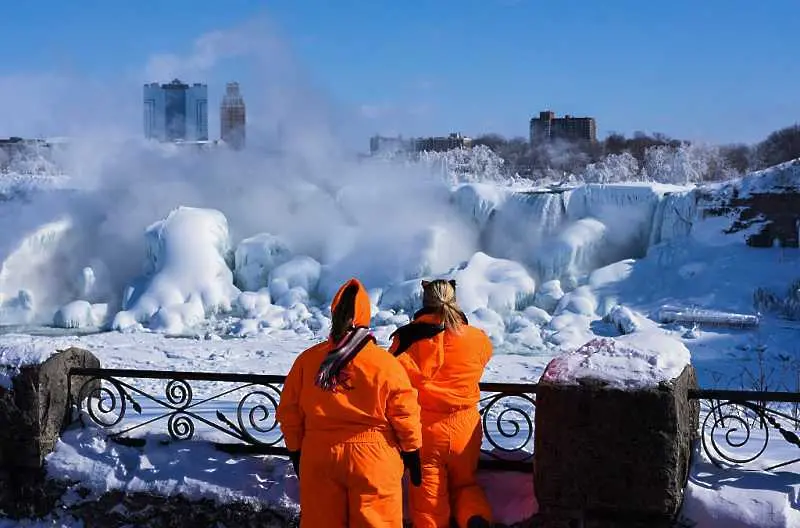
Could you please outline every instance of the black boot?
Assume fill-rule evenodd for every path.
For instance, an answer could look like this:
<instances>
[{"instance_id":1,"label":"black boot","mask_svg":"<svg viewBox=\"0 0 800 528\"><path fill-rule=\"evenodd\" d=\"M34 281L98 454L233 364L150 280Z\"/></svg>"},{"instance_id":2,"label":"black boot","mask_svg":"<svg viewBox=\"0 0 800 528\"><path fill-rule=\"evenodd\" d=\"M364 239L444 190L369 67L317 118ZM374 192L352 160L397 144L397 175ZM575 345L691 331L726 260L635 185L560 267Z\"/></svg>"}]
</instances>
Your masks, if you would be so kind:
<instances>
[{"instance_id":1,"label":"black boot","mask_svg":"<svg viewBox=\"0 0 800 528\"><path fill-rule=\"evenodd\" d=\"M468 520L466 528L491 528L492 524L484 518L480 516L473 516Z\"/></svg>"}]
</instances>

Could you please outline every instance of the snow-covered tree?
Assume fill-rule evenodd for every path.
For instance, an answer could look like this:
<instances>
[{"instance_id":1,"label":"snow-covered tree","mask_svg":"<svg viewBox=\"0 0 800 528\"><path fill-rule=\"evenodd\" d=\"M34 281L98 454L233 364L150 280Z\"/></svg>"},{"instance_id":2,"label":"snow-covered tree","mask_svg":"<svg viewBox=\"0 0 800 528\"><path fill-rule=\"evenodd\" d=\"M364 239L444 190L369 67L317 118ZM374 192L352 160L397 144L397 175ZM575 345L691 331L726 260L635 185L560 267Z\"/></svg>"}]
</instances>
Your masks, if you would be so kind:
<instances>
[{"instance_id":1,"label":"snow-covered tree","mask_svg":"<svg viewBox=\"0 0 800 528\"><path fill-rule=\"evenodd\" d=\"M598 162L589 164L580 176L582 180L588 183L609 183L629 181L634 181L639 179L639 164L635 157L628 152L624 152L620 154L612 154Z\"/></svg>"},{"instance_id":2,"label":"snow-covered tree","mask_svg":"<svg viewBox=\"0 0 800 528\"><path fill-rule=\"evenodd\" d=\"M728 168L718 148L701 144L693 144L685 143L678 147L660 146L647 149L643 166L643 174L648 180L679 185L687 185L704 181L725 179L734 175L735 171Z\"/></svg>"}]
</instances>

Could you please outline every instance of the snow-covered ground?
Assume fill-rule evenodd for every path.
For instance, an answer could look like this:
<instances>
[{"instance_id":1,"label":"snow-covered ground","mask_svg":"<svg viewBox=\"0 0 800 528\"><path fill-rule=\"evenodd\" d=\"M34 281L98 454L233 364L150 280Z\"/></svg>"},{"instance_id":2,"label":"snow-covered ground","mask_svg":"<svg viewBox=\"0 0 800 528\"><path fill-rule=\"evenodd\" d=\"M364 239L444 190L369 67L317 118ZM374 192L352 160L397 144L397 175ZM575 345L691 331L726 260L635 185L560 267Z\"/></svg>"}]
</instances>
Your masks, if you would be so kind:
<instances>
[{"instance_id":1,"label":"snow-covered ground","mask_svg":"<svg viewBox=\"0 0 800 528\"><path fill-rule=\"evenodd\" d=\"M73 345L92 350L106 367L286 374L296 354L328 331L330 296L350 276L358 276L371 292L374 332L381 342L419 306L422 278L445 277L457 280L459 301L472 322L486 330L496 346L483 381L536 382L552 357L578 348L598 336L643 343L670 341L686 346L704 387L798 389L800 324L766 313L758 315L758 326L696 326L659 322L662 306L715 311L730 324L756 314L753 299L758 288L783 294L800 275L800 250L746 247L747 230L724 235L732 220L726 216L705 216L699 194L687 188L653 184L588 185L551 192L496 182L463 184L430 176L429 167L381 160L327 168L342 171L342 178L305 177L287 181L270 175L278 165L266 163L264 186L242 193L250 181L223 170L227 154L205 153L206 162L148 151L138 166L164 168L162 182L147 176L141 184L163 189L162 195L118 184L38 186L13 183L22 192L0 203L0 329L0 363L6 366L4 386L21 362L40 360L54 350ZM291 509L297 490L284 461L228 456L199 445L162 447L152 442L143 450L110 443L94 429L69 430L47 462L52 475L73 478L96 489L160 490L227 499L237 497L255 500ZM684 512L702 526L734 526L749 514L766 526L790 526L767 520L765 511L784 511L783 520L796 520L798 489L771 474L731 474L760 497L753 508L743 507L738 486L709 482L724 474L699 461L695 466ZM799 184L800 168L789 165L703 191L721 198L738 188L738 195ZM164 390L153 381L147 388L157 393Z\"/></svg>"}]
</instances>

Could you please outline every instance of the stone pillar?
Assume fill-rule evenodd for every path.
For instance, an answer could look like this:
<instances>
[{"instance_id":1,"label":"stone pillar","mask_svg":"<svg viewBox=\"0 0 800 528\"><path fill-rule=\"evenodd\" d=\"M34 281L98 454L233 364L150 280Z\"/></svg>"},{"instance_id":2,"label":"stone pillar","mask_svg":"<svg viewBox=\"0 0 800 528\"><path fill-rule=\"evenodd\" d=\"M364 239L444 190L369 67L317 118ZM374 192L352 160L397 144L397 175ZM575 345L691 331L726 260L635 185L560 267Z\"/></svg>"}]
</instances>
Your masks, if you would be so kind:
<instances>
[{"instance_id":1,"label":"stone pillar","mask_svg":"<svg viewBox=\"0 0 800 528\"><path fill-rule=\"evenodd\" d=\"M68 416L67 372L73 367L100 368L100 361L88 351L76 347L58 352L42 363L23 366L14 378L11 390L0 388L0 508L11 518L23 518L45 515L52 510L64 491L64 487L47 479L43 467L44 459L53 449ZM77 401L77 394L81 384L72 382L73 401Z\"/></svg>"},{"instance_id":2,"label":"stone pillar","mask_svg":"<svg viewBox=\"0 0 800 528\"><path fill-rule=\"evenodd\" d=\"M537 389L534 479L542 526L571 528L606 527L668 527L679 510L688 474L693 440L697 437L699 403L688 399L688 390L697 387L694 370L689 363L689 353L681 343L658 340L662 350L643 350L624 338L616 339L596 339L575 352L552 359Z\"/></svg>"}]
</instances>

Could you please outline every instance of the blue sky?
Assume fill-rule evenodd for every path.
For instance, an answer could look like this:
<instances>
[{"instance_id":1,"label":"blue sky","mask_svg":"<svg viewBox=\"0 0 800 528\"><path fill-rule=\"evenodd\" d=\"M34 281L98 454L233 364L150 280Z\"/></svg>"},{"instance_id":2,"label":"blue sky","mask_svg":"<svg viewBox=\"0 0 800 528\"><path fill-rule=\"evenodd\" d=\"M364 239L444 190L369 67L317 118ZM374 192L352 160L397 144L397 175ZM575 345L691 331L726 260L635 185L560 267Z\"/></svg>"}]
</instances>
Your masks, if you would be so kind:
<instances>
[{"instance_id":1,"label":"blue sky","mask_svg":"<svg viewBox=\"0 0 800 528\"><path fill-rule=\"evenodd\" d=\"M800 23L800 3L796 0L679 0L663 1L408 0L401 2L354 0L215 0L141 0L134 2L40 0L36 2L14 2L4 7L0 46L5 52L0 63L0 113L22 112L24 99L33 109L36 96L51 97L60 86L28 90L21 80L30 79L29 86L52 74L85 80L96 90L113 86L115 97L140 106L140 86L147 78L154 56L161 54L191 55L197 39L213 31L234 29L261 15L269 18L313 89L339 115L348 117L366 146L368 134L400 132L407 135L496 132L509 136L526 136L529 118L540 110L595 116L601 137L610 132L658 131L677 137L717 142L756 141L775 129L800 121L800 63L796 33ZM204 71L202 80L216 96L226 80L239 79L250 102L261 94L260 79L270 78L270 66L262 62L257 76L248 61L222 57ZM58 133L60 110L48 115L42 110L37 125L49 134ZM124 116L140 125L133 110ZM54 108L69 104L65 95ZM14 133L0 126L0 136ZM9 122L26 123L20 115Z\"/></svg>"}]
</instances>

